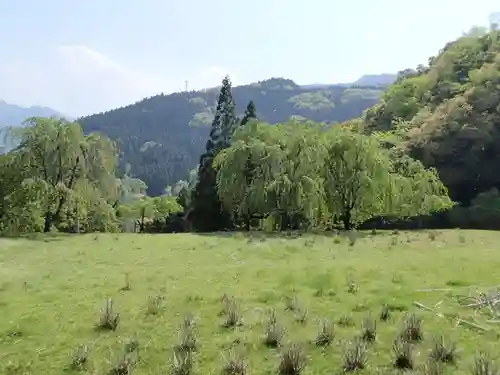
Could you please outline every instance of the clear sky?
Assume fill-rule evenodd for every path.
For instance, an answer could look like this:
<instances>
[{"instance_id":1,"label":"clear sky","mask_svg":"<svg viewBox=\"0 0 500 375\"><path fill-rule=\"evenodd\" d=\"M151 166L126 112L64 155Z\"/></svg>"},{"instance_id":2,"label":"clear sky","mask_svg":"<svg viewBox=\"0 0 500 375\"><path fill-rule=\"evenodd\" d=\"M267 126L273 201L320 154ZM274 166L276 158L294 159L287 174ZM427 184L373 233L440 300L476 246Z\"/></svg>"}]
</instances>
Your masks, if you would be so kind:
<instances>
[{"instance_id":1,"label":"clear sky","mask_svg":"<svg viewBox=\"0 0 500 375\"><path fill-rule=\"evenodd\" d=\"M115 108L161 92L167 93L182 90L187 79L190 89L217 86L225 73L229 73L235 85L276 77L291 78L299 84L349 82L366 73L396 72L425 62L449 41L456 38L473 26L487 26L489 13L500 10L499 0L345 0L180 0L0 0L0 99L24 106L45 105L74 116Z\"/></svg>"}]
</instances>

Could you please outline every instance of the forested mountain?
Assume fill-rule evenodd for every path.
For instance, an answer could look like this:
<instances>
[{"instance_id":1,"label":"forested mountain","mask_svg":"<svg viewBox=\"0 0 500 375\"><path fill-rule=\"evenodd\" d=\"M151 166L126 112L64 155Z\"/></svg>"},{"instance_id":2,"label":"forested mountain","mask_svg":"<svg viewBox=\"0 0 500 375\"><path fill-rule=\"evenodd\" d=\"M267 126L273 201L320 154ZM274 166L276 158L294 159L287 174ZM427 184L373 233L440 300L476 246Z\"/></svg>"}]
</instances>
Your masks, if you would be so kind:
<instances>
[{"instance_id":1,"label":"forested mountain","mask_svg":"<svg viewBox=\"0 0 500 375\"><path fill-rule=\"evenodd\" d=\"M127 168L131 174L145 181L149 188L148 193L154 195L161 194L166 186L186 177L189 171L198 164L200 155L203 151L214 115L219 88L186 92L151 97L126 107L78 119L86 133L97 131L101 132L117 142L120 152L120 163L121 169ZM376 103L382 93L381 87L344 87L333 85L320 88L304 88L287 79L272 79L244 86L234 87L232 91L236 104L236 113L240 118L248 102L252 99L256 106L258 118L269 123L276 123L285 121L292 117L298 120L307 119L324 122L341 122L361 115L363 111Z\"/></svg>"},{"instance_id":2,"label":"forested mountain","mask_svg":"<svg viewBox=\"0 0 500 375\"><path fill-rule=\"evenodd\" d=\"M500 217L500 200L496 189L500 189L500 175L496 172L500 161L500 31L485 32L476 31L446 45L438 56L429 59L429 65L413 71L408 70L383 96L380 103L368 110L364 119L365 131L391 131L398 139L397 144L399 148L421 161L427 166L436 168L444 184L448 187L451 197L465 206L476 207L468 219L475 220L472 214L489 209L489 216L483 212L480 216L492 226Z\"/></svg>"}]
</instances>

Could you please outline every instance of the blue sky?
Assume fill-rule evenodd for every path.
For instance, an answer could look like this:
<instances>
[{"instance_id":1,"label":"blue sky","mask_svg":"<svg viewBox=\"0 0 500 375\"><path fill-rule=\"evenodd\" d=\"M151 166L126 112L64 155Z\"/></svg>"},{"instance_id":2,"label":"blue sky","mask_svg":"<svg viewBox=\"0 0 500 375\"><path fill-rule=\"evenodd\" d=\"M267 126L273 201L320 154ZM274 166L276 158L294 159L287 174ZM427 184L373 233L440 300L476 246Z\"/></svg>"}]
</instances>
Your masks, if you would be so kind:
<instances>
[{"instance_id":1,"label":"blue sky","mask_svg":"<svg viewBox=\"0 0 500 375\"><path fill-rule=\"evenodd\" d=\"M278 76L290 78L300 84L346 82L368 73L394 72L423 63L449 41L456 38L473 26L487 26L489 13L500 10L499 0L420 0L416 2L407 0L252 0L185 0L175 2L171 0L0 0L0 99L21 105L46 105L73 116L105 110L128 104L160 92L168 93L181 90L188 79L190 89L217 86L223 75L229 74L236 85Z\"/></svg>"}]
</instances>

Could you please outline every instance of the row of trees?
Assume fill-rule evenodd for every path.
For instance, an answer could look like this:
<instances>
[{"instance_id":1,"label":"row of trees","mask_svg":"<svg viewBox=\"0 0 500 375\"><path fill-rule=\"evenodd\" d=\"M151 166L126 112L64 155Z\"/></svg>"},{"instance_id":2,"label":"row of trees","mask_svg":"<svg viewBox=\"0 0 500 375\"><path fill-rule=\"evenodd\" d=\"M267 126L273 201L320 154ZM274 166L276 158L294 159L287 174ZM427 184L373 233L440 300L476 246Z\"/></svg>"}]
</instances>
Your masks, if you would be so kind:
<instances>
[{"instance_id":1,"label":"row of trees","mask_svg":"<svg viewBox=\"0 0 500 375\"><path fill-rule=\"evenodd\" d=\"M254 104L250 103L243 119L239 122L234 113L234 103L229 78L224 78L216 113L205 152L201 157L197 182L192 192L187 218L192 229L199 231L212 231L242 226L249 230L253 223L261 227L265 225L273 229L311 227L330 228L337 225L350 229L374 217L401 219L446 210L453 205L434 169L425 169L422 164L406 155L396 147L388 147L387 136L383 134L364 135L352 124L330 127L309 122L292 121L282 124L272 125L261 123L256 119Z\"/></svg>"},{"instance_id":2,"label":"row of trees","mask_svg":"<svg viewBox=\"0 0 500 375\"><path fill-rule=\"evenodd\" d=\"M96 132L85 135L78 124L55 118L33 118L28 120L26 126L13 132L20 146L0 158L0 176L2 183L0 194L0 228L5 232L49 231L53 229L82 232L132 230L161 232L182 230L209 231L239 228L295 229L312 227L326 229L336 226L351 229L373 218L402 219L448 209L453 205L434 169L427 169L418 161L411 158L390 142L395 133L362 134L354 122L332 127L303 121L291 121L282 124L270 125L257 121L255 104L250 101L242 119L236 118L230 79L226 77L223 82L214 119L205 151L201 156L199 166L190 172L190 178L165 189L165 195L147 198L145 182L128 176L127 170L118 179L116 169L118 154L114 143Z\"/></svg>"}]
</instances>

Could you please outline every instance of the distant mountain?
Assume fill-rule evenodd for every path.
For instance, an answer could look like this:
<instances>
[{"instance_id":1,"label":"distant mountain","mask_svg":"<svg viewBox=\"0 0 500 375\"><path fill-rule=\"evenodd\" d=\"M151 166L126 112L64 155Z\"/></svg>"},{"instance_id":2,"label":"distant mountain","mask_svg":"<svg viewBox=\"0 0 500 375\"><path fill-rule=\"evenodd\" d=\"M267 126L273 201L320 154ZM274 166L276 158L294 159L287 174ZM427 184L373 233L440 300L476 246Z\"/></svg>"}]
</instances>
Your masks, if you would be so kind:
<instances>
[{"instance_id":1,"label":"distant mountain","mask_svg":"<svg viewBox=\"0 0 500 375\"><path fill-rule=\"evenodd\" d=\"M10 104L0 99L0 129L9 126L17 126L22 124L27 118L36 116L39 117L50 117L55 116L68 118L68 117L53 109L46 107L37 106L25 107L17 106L19 105Z\"/></svg>"},{"instance_id":2,"label":"distant mountain","mask_svg":"<svg viewBox=\"0 0 500 375\"><path fill-rule=\"evenodd\" d=\"M117 142L120 152L120 165L123 170L130 166L130 173L146 182L149 194L154 195L162 194L165 187L187 177L189 171L198 164L200 155L204 150L215 110L219 89L214 88L198 91L183 92L167 95L161 94L122 108L78 119L85 132L97 131L105 134ZM368 87L340 85L328 85L310 88L298 85L290 79L273 78L243 86L233 87L232 93L236 103L237 115L242 116L247 103L252 99L256 105L258 118L272 124L293 118L299 121L307 119L325 123L340 122L362 115L363 111L377 103L384 90L378 86Z\"/></svg>"},{"instance_id":3,"label":"distant mountain","mask_svg":"<svg viewBox=\"0 0 500 375\"><path fill-rule=\"evenodd\" d=\"M386 73L381 74L376 74L364 75L356 81L352 83L352 85L359 86L387 86L393 84L396 80L398 78L398 74Z\"/></svg>"},{"instance_id":4,"label":"distant mountain","mask_svg":"<svg viewBox=\"0 0 500 375\"><path fill-rule=\"evenodd\" d=\"M5 128L12 127L21 126L26 119L32 117L51 117L53 116L62 117L70 120L70 118L51 108L38 106L24 107L8 103L0 99L0 153L8 151L15 146L15 142L4 136L6 135Z\"/></svg>"},{"instance_id":5,"label":"distant mountain","mask_svg":"<svg viewBox=\"0 0 500 375\"><path fill-rule=\"evenodd\" d=\"M355 86L370 87L381 87L388 86L394 83L398 77L398 74L384 73L380 74L376 74L364 75L360 77L360 78L353 82L343 83L327 84L317 83L302 85L299 86L304 89L325 89L335 87L351 87Z\"/></svg>"}]
</instances>

